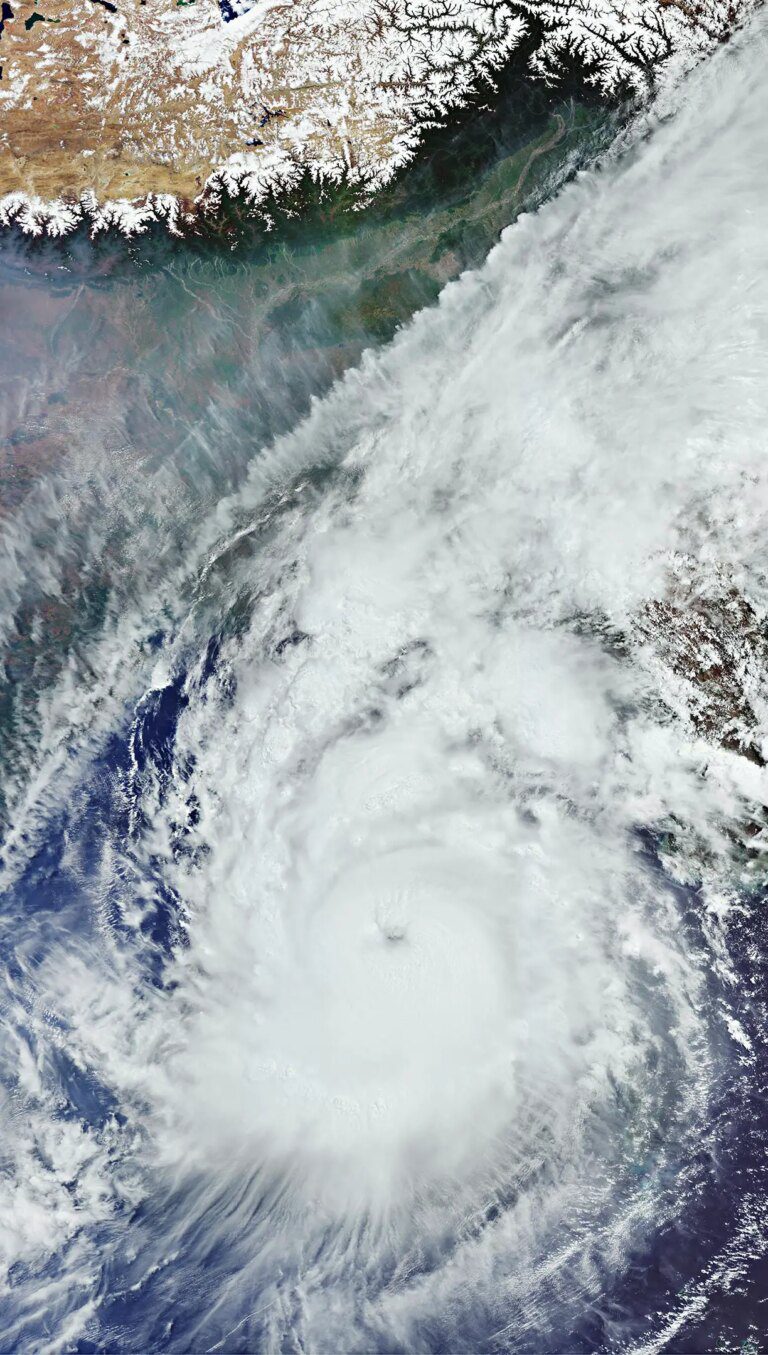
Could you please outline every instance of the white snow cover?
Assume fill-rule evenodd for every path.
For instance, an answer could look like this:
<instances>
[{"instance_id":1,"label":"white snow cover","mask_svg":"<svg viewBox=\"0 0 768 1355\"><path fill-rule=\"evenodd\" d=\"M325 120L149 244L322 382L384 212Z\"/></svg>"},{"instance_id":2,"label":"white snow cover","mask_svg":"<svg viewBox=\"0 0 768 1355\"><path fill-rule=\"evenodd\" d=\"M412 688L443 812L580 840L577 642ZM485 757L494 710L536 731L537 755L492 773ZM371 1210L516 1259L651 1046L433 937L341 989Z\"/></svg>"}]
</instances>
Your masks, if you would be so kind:
<instances>
[{"instance_id":1,"label":"white snow cover","mask_svg":"<svg viewBox=\"0 0 768 1355\"><path fill-rule=\"evenodd\" d=\"M107 95L126 109L126 124L133 128L137 114L164 138L160 160L194 151L196 137L213 166L191 210L215 210L224 192L245 195L257 208L270 194L294 188L304 173L325 182L349 181L366 192L378 189L414 156L425 130L463 106L483 81L491 80L530 33L541 33L530 63L533 75L555 84L567 61L583 68L586 78L607 96L628 88L642 96L653 84L672 80L725 37L754 0L707 0L695 6L684 0L305 0L264 0L225 24L213 0L159 15L150 28L138 25L127 40L123 21L107 25L91 48L96 79L86 98L95 112ZM116 227L127 234L141 232L152 220L163 219L171 230L182 229L191 211L170 194L149 192L141 200L99 200L91 193L76 201L47 201L17 191L0 198L0 224L14 222L29 234L65 234L86 218L94 232ZM153 75L142 91L143 50L151 41L169 68L165 82ZM170 97L191 100L181 136L168 130L164 105ZM285 110L259 132L259 110L274 106L274 91L286 91ZM221 130L236 127L236 143L221 155ZM0 112L10 110L14 97L6 82L0 88ZM126 43L128 65L114 66L115 43ZM127 90L124 99L106 79L116 69Z\"/></svg>"},{"instance_id":2,"label":"white snow cover","mask_svg":"<svg viewBox=\"0 0 768 1355\"><path fill-rule=\"evenodd\" d=\"M65 468L2 529L4 614L19 615L29 576L52 598L73 575L110 580L105 616L39 699L33 734L1 786L15 830L4 840L4 882L18 877L67 809L66 864L74 899L5 912L19 963L3 968L0 1062L19 1090L0 1104L6 1170L0 1178L0 1263L23 1262L4 1310L4 1350L69 1350L81 1336L109 1350L109 1297L133 1284L158 1324L194 1288L197 1350L462 1350L466 1343L422 1339L427 1323L467 1312L518 1326L496 1349L546 1348L551 1322L610 1298L651 1231L684 1214L697 1182L688 1169L715 1125L712 1093L723 1066L747 1057L726 919L743 905L747 869L735 850L768 801L768 770L721 746L671 688L666 664L648 662L629 637L649 599L686 599L695 579L701 625L734 580L762 635L768 618L768 346L764 224L768 203L766 25L692 79L675 113L627 156L581 176L544 208L511 226L481 271L466 273L381 352L370 353L271 450L254 443L248 480L202 512L181 486L242 425L222 420L196 463L185 444L138 478L105 458L103 514L83 505ZM127 836L117 812L94 865L89 820L106 795L99 750L129 720L134 755L160 690L183 678L185 698L169 755L134 763L124 794L147 828ZM764 1252L767 1214L749 1179L735 1199L727 1245L676 1299L659 1338L624 1352L669 1350L672 1322ZM660 877L634 851L638 824L677 838L668 868L700 885L695 940ZM154 986L148 933L160 886L178 899L186 934L168 953L167 981ZM62 1118L60 1051L103 1093L104 1120ZM111 510L125 523L126 554L106 573ZM205 678L209 639L238 608L213 674ZM764 671L749 699L765 735L768 691ZM600 622L629 641L620 651L600 641ZM48 1318L51 1346L24 1338ZM141 1326L130 1331L134 1351L153 1349Z\"/></svg>"}]
</instances>

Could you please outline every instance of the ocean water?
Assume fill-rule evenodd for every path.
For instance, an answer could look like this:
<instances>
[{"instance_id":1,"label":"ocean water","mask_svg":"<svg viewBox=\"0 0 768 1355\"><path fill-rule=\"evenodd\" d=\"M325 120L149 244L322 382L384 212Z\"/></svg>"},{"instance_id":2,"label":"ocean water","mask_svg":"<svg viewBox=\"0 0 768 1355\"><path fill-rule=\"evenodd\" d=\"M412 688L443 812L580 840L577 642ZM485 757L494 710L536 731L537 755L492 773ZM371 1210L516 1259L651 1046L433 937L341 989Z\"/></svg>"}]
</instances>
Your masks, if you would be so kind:
<instances>
[{"instance_id":1,"label":"ocean water","mask_svg":"<svg viewBox=\"0 0 768 1355\"><path fill-rule=\"evenodd\" d=\"M326 221L243 256L176 252L139 261L77 243L66 256L6 252L3 265L5 459L2 534L2 1118L0 1347L15 1351L432 1352L760 1351L766 1339L764 806L765 692L761 670L736 663L754 717L749 759L734 749L735 708L707 729L646 618L684 573L694 597L739 599L760 630L766 616L768 345L766 27L761 19L607 147L607 115L551 106L474 167L351 228ZM527 192L528 206L482 259Z\"/></svg>"}]
</instances>

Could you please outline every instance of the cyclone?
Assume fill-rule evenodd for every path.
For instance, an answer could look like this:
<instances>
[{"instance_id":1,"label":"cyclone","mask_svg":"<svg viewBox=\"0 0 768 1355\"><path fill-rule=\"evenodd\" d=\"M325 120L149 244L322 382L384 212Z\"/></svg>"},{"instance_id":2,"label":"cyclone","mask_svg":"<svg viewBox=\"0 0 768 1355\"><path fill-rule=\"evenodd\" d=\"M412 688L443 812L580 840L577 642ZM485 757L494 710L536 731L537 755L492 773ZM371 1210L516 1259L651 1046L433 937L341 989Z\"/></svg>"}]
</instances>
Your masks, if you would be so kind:
<instances>
[{"instance_id":1,"label":"cyclone","mask_svg":"<svg viewBox=\"0 0 768 1355\"><path fill-rule=\"evenodd\" d=\"M118 467L93 502L55 478L5 523L5 631L68 597L73 573L104 586L76 652L18 705L4 773L3 1083L3 1349L67 1350L471 1352L696 1351L760 1340L759 1267L768 1245L759 1108L765 1058L761 936L767 691L760 655L768 604L766 557L768 316L765 24L761 19L628 130L598 162L508 229L484 265L451 284L386 347L370 352L284 435L249 448L238 483L215 482L206 514L186 514L174 463L130 493Z\"/></svg>"}]
</instances>

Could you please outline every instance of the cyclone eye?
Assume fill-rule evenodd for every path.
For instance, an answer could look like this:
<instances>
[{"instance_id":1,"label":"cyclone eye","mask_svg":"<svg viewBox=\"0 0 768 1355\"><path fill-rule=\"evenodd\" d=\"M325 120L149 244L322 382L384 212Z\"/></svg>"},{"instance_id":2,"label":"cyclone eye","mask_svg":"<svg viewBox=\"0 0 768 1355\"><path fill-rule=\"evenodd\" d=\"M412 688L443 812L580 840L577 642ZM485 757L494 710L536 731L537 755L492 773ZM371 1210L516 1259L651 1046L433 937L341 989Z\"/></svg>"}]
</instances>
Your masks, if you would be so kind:
<instances>
[{"instance_id":1,"label":"cyclone eye","mask_svg":"<svg viewBox=\"0 0 768 1355\"><path fill-rule=\"evenodd\" d=\"M398 943L406 940L407 936L405 925L391 924L380 924L380 930L383 937L388 943Z\"/></svg>"}]
</instances>

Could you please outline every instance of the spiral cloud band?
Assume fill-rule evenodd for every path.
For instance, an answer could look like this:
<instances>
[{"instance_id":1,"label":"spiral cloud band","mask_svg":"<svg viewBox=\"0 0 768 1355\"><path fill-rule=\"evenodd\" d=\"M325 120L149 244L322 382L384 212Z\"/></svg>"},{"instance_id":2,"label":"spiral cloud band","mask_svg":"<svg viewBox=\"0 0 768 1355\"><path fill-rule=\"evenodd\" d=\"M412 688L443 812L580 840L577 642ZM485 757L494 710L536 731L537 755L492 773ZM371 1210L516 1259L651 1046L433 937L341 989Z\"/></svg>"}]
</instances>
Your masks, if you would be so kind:
<instances>
[{"instance_id":1,"label":"spiral cloud band","mask_svg":"<svg viewBox=\"0 0 768 1355\"><path fill-rule=\"evenodd\" d=\"M6 1344L26 1343L44 1311L50 1334L38 1348L264 1351L662 1350L696 1323L765 1248L756 1161L737 1158L763 1053L754 935L765 783L760 722L766 699L743 653L732 660L752 716L748 731L733 700L723 729L691 705L679 630L649 626L649 607L669 608L683 573L694 596L766 617L768 281L763 241L768 192L764 24L722 53L602 163L508 230L482 270L465 275L379 354L368 354L291 433L253 455L249 476L199 524L176 526L174 554L148 548L158 527L151 498L135 512L130 589L117 577L83 665L63 669L40 698L34 744L8 781L5 1098ZM62 574L75 544L65 517L49 568Z\"/></svg>"}]
</instances>

